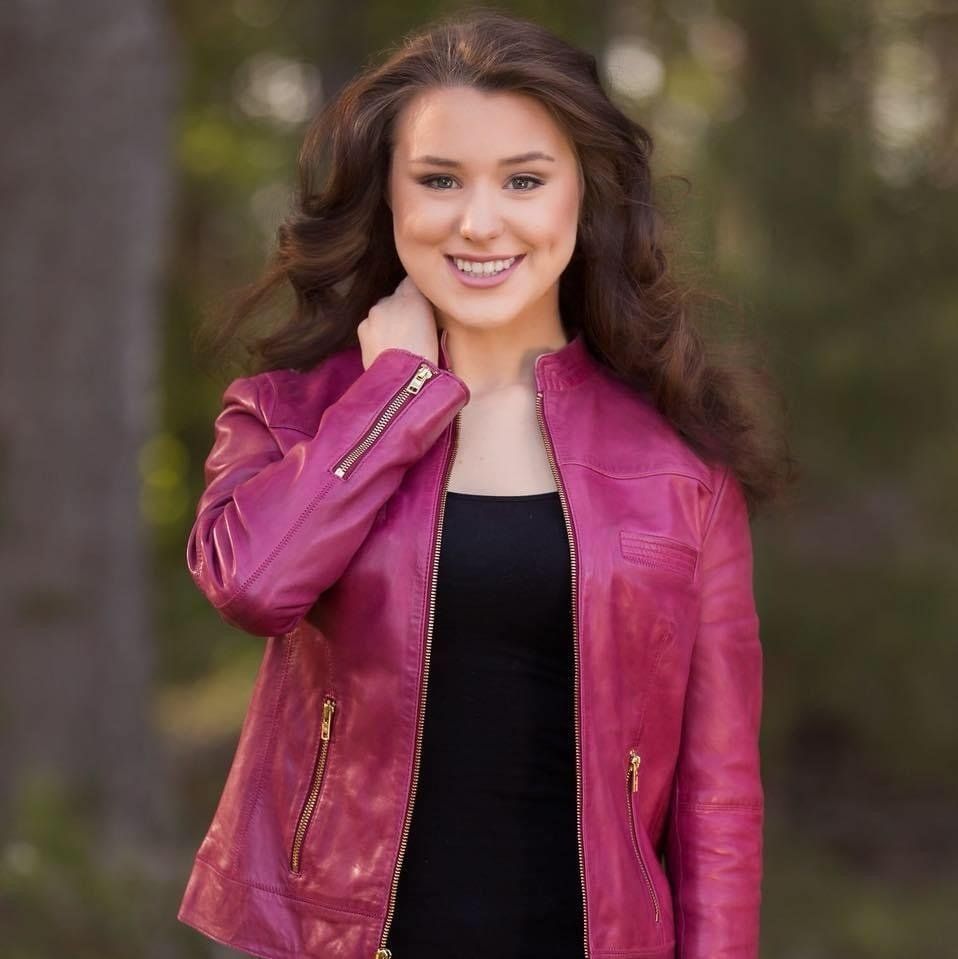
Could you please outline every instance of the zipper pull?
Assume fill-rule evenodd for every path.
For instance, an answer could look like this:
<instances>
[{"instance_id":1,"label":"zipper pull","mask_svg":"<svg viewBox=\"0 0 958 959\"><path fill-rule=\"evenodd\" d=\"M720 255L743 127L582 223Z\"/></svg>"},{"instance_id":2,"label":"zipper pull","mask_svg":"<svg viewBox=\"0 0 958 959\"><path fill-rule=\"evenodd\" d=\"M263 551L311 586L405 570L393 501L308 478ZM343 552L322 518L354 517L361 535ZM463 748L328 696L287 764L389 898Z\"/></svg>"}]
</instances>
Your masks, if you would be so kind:
<instances>
[{"instance_id":1,"label":"zipper pull","mask_svg":"<svg viewBox=\"0 0 958 959\"><path fill-rule=\"evenodd\" d=\"M634 792L637 790L637 778L641 757L634 750L630 750L630 766L629 775L631 786L631 791Z\"/></svg>"},{"instance_id":2,"label":"zipper pull","mask_svg":"<svg viewBox=\"0 0 958 959\"><path fill-rule=\"evenodd\" d=\"M392 955L391 951L387 948L380 948L376 950L374 955L374 959L392 959Z\"/></svg>"},{"instance_id":3,"label":"zipper pull","mask_svg":"<svg viewBox=\"0 0 958 959\"><path fill-rule=\"evenodd\" d=\"M414 394L418 393L427 379L433 376L433 372L427 364L423 363L418 369L412 379L407 383L406 388L408 392Z\"/></svg>"},{"instance_id":4,"label":"zipper pull","mask_svg":"<svg viewBox=\"0 0 958 959\"><path fill-rule=\"evenodd\" d=\"M330 737L331 724L335 706L335 702L331 699L325 699L323 709L323 715L321 731L321 739L326 742Z\"/></svg>"}]
</instances>

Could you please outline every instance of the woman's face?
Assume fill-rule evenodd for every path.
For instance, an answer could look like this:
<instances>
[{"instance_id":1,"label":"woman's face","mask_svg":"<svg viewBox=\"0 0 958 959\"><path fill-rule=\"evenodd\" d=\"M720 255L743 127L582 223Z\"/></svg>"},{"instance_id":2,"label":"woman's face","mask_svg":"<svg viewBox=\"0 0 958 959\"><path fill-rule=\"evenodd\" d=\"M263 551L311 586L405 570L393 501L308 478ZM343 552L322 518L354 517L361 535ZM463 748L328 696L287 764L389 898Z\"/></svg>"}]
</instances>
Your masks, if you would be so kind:
<instances>
[{"instance_id":1,"label":"woman's face","mask_svg":"<svg viewBox=\"0 0 958 959\"><path fill-rule=\"evenodd\" d=\"M544 308L558 310L558 278L571 258L575 245L581 192L578 165L571 144L543 106L532 97L508 92L487 92L468 87L431 89L418 94L397 117L389 180L389 204L392 211L396 250L406 272L435 308L441 327L447 319L476 328L498 327L537 314ZM476 276L479 266L463 277L452 257L507 260L516 256L516 262L498 279Z\"/></svg>"}]
</instances>

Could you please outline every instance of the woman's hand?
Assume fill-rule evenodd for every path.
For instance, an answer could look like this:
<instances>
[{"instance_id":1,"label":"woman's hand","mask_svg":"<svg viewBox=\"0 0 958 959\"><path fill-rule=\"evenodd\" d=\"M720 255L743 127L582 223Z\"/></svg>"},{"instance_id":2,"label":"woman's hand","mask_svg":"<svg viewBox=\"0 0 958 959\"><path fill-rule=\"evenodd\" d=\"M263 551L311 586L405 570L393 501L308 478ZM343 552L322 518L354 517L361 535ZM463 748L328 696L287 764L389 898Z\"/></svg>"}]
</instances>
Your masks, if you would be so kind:
<instances>
[{"instance_id":1,"label":"woman's hand","mask_svg":"<svg viewBox=\"0 0 958 959\"><path fill-rule=\"evenodd\" d=\"M398 285L393 293L380 299L371 309L366 318L359 323L357 330L362 350L364 368L368 368L381 352L392 347L399 347L421 355L436 364L438 360L438 329L432 304L415 285L408 274Z\"/></svg>"}]
</instances>

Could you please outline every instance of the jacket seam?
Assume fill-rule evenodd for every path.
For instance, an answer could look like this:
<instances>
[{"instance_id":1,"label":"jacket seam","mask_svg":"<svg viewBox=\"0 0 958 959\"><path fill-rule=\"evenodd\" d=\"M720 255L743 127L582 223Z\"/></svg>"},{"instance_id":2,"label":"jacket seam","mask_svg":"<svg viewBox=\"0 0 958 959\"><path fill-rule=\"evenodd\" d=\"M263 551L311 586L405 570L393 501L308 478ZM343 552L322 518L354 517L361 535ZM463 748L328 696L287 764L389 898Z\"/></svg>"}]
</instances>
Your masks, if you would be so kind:
<instances>
[{"instance_id":1,"label":"jacket seam","mask_svg":"<svg viewBox=\"0 0 958 959\"><path fill-rule=\"evenodd\" d=\"M722 471L718 484L713 496L705 522L702 538L702 550L711 531L718 510L719 504L726 489L731 470L731 466L726 466Z\"/></svg>"},{"instance_id":2,"label":"jacket seam","mask_svg":"<svg viewBox=\"0 0 958 959\"><path fill-rule=\"evenodd\" d=\"M673 905L678 917L678 928L676 938L678 948L683 948L685 941L685 911L683 903L682 888L683 877L682 872L682 855L681 832L678 827L677 816L672 815L671 819L676 848L676 885ZM673 802L678 806L679 773L676 771L673 789Z\"/></svg>"},{"instance_id":3,"label":"jacket seam","mask_svg":"<svg viewBox=\"0 0 958 959\"><path fill-rule=\"evenodd\" d=\"M659 469L641 470L625 474L608 472L600 466L580 459L569 458L562 461L568 465L576 465L599 473L610 478L630 478L634 479L655 476L676 476L688 479L698 483L711 493L714 488L701 476L688 471L676 469Z\"/></svg>"},{"instance_id":4,"label":"jacket seam","mask_svg":"<svg viewBox=\"0 0 958 959\"><path fill-rule=\"evenodd\" d=\"M266 376L271 388L272 400L269 411L265 416L266 424L271 430L282 429L289 429L308 437L315 435L309 431L298 426L282 423L274 423L273 421L278 400L278 390L275 382L273 378L273 371L269 371Z\"/></svg>"},{"instance_id":5,"label":"jacket seam","mask_svg":"<svg viewBox=\"0 0 958 959\"><path fill-rule=\"evenodd\" d=\"M271 373L250 376L245 378L237 378L230 383L225 392L229 393L239 381L250 384L253 388L254 394L253 404L262 414L262 422L268 431L272 433L272 427L269 421L275 401L275 388L270 379ZM197 550L197 563L195 571L191 571L191 575L198 588L203 589L202 581L207 566L203 550ZM270 407L270 412L268 415L263 408L260 386L261 378L270 384L274 399ZM226 601L220 604L212 604L217 611L222 611L239 596L239 590ZM199 507L197 507L197 519L199 516ZM279 449L274 437L274 444Z\"/></svg>"},{"instance_id":6,"label":"jacket seam","mask_svg":"<svg viewBox=\"0 0 958 959\"><path fill-rule=\"evenodd\" d=\"M311 438L315 435L307 430L295 425L279 423L277 424L268 424L271 430L288 430L299 434L305 437Z\"/></svg>"},{"instance_id":7,"label":"jacket seam","mask_svg":"<svg viewBox=\"0 0 958 959\"><path fill-rule=\"evenodd\" d=\"M668 950L674 948L675 944L674 937L661 944L647 947L631 948L612 948L593 951L592 955L596 957L605 956L612 956L635 957L649 957L649 959L655 959L660 956Z\"/></svg>"},{"instance_id":8,"label":"jacket seam","mask_svg":"<svg viewBox=\"0 0 958 959\"><path fill-rule=\"evenodd\" d=\"M379 913L370 912L331 905L322 899L291 895L287 892L277 887L251 880L239 878L226 873L201 856L197 855L196 859L201 862L209 869L228 882L258 889L291 901L320 906L324 909L349 915L377 920L381 918Z\"/></svg>"},{"instance_id":9,"label":"jacket seam","mask_svg":"<svg viewBox=\"0 0 958 959\"><path fill-rule=\"evenodd\" d=\"M320 501L332 487L333 483L331 479L327 479L326 483L314 497L266 558L262 561L260 565L235 592L231 597L216 608L225 610L244 596L255 582L271 564L288 543L292 536L297 532Z\"/></svg>"},{"instance_id":10,"label":"jacket seam","mask_svg":"<svg viewBox=\"0 0 958 959\"><path fill-rule=\"evenodd\" d=\"M285 689L296 644L294 640L285 639L286 646L284 655L282 671L271 710L269 733L258 759L258 770L255 788L241 827L230 848L230 858L233 859L239 856L241 847L259 803L265 777L265 766L276 738L276 732L279 722L279 712L283 693Z\"/></svg>"},{"instance_id":11,"label":"jacket seam","mask_svg":"<svg viewBox=\"0 0 958 959\"><path fill-rule=\"evenodd\" d=\"M674 626L670 625L660 643L653 660L648 669L644 671L644 679L641 691L640 704L640 713L636 725L635 742L641 742L645 732L645 724L647 712L648 692L652 685L664 653L674 638Z\"/></svg>"},{"instance_id":12,"label":"jacket seam","mask_svg":"<svg viewBox=\"0 0 958 959\"><path fill-rule=\"evenodd\" d=\"M733 801L727 802L716 802L680 800L676 808L683 810L707 812L713 810L740 811L745 812L755 812L763 810L764 804L760 802L737 802Z\"/></svg>"},{"instance_id":13,"label":"jacket seam","mask_svg":"<svg viewBox=\"0 0 958 959\"><path fill-rule=\"evenodd\" d=\"M270 387L271 395L271 400L268 413L264 413L267 425L272 429L272 421L275 411L277 400L277 390L276 385L273 379L272 372L268 372L265 378Z\"/></svg>"}]
</instances>

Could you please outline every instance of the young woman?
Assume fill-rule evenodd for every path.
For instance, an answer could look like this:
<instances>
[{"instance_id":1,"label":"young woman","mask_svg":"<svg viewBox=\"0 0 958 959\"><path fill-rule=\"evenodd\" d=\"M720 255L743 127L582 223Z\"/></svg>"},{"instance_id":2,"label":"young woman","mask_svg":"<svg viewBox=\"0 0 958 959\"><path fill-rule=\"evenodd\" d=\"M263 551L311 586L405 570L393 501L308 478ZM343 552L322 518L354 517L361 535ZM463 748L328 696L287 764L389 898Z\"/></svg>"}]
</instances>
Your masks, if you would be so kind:
<instances>
[{"instance_id":1,"label":"young woman","mask_svg":"<svg viewBox=\"0 0 958 959\"><path fill-rule=\"evenodd\" d=\"M291 286L297 307L286 323L257 342L258 369L227 386L187 552L193 579L226 621L268 642L224 791L194 864L178 917L211 938L256 956L364 959L466 957L746 959L758 953L763 811L758 745L762 657L753 595L749 508L770 500L788 476L782 438L745 401L765 403L746 371L714 365L691 324L687 298L670 273L650 189L650 136L606 98L592 57L534 24L493 11L429 25L353 81L318 117L303 146L298 207L283 226L271 269L214 335L213 350L229 342L267 296Z\"/></svg>"}]
</instances>

